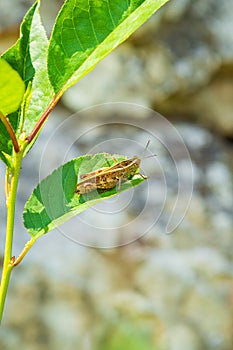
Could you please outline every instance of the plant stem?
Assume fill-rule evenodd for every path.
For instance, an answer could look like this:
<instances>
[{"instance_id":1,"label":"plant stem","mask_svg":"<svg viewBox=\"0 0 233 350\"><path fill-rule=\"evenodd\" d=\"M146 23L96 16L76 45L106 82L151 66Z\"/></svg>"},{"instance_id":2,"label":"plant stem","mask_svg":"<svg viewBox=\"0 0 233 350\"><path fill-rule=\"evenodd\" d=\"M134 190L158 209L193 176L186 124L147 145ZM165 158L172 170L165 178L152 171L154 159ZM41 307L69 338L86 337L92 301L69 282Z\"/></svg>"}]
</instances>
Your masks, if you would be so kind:
<instances>
[{"instance_id":1,"label":"plant stem","mask_svg":"<svg viewBox=\"0 0 233 350\"><path fill-rule=\"evenodd\" d=\"M6 202L8 201L10 190L10 168L8 167L6 167L5 185L5 192Z\"/></svg>"},{"instance_id":2,"label":"plant stem","mask_svg":"<svg viewBox=\"0 0 233 350\"><path fill-rule=\"evenodd\" d=\"M12 246L14 225L15 207L17 190L19 177L23 154L22 149L19 153L14 152L13 156L14 160L14 165L12 171L11 187L10 188L9 196L6 203L7 205L7 221L6 234L5 249L3 267L1 284L0 289L0 323L1 323L5 302L9 282L10 278L11 272L14 266L14 260L12 257Z\"/></svg>"},{"instance_id":3,"label":"plant stem","mask_svg":"<svg viewBox=\"0 0 233 350\"><path fill-rule=\"evenodd\" d=\"M13 145L14 149L16 153L19 152L19 145L14 131L7 117L5 116L0 112L0 118L7 130L11 138Z\"/></svg>"}]
</instances>

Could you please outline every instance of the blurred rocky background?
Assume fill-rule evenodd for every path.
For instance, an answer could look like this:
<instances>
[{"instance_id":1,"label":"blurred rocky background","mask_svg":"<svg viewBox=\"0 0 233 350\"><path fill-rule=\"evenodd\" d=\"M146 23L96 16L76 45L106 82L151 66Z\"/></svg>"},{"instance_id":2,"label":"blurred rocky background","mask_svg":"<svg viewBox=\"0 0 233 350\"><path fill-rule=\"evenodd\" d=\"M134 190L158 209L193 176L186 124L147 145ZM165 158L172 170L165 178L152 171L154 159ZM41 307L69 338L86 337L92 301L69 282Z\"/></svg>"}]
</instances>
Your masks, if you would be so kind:
<instances>
[{"instance_id":1,"label":"blurred rocky background","mask_svg":"<svg viewBox=\"0 0 233 350\"><path fill-rule=\"evenodd\" d=\"M72 232L68 239L59 230L55 230L39 240L20 266L15 269L12 277L3 326L0 332L0 350L11 350L15 348L42 350L48 349L121 350L231 350L233 346L233 268L232 260L233 235L233 156L233 0L199 0L171 0L126 42L106 58L86 77L67 92L47 123L36 144L25 160L20 184L15 236L14 255L18 254L29 237L23 228L21 216L24 204L41 177L63 162L67 152L74 157L85 152L104 141L121 137L145 144L148 134L145 130L155 133L157 125L152 113L139 107L137 113L133 107L115 111L112 102L125 102L144 106L160 113L172 123L182 137L191 157L194 177L194 189L189 209L183 221L171 235L164 234L163 222L169 214L177 186L172 159L162 146L151 144L151 151L156 153L164 170L168 189L163 219L151 228L147 234L141 236L157 209L163 183L160 172L155 168L154 161L148 162L148 171L154 196L149 203L148 212L136 226L133 221L145 200L144 185L139 185L136 199L130 207L113 216L103 216L90 209L78 220L68 222L62 232ZM14 0L0 1L0 53L13 44L17 37L20 22L32 1ZM113 249L93 249L86 245L99 246L100 232L95 226L104 228L110 246L114 246L110 230L105 229L115 220L124 223L130 222L129 227L120 224L116 234L118 238L136 232L140 238L132 243ZM49 33L55 16L62 1L43 0L43 18ZM121 143L118 150L115 146L107 150L133 156L136 150L131 142L127 147ZM1 239L4 239L5 210L4 205L4 189L1 185ZM111 103L111 115L108 108L92 108L84 113L71 118L72 113L102 103ZM176 150L176 145L166 126L163 131L172 147ZM111 130L97 127L113 122L118 123ZM94 132L78 140L78 136L92 127ZM179 167L183 164L182 175L187 174L186 164L181 157ZM4 166L0 165L0 175L2 185L4 180ZM74 243L76 231L84 233L78 237L79 244ZM63 132L55 129L65 121ZM129 125L139 126L141 131ZM77 134L77 142L71 142Z\"/></svg>"}]
</instances>

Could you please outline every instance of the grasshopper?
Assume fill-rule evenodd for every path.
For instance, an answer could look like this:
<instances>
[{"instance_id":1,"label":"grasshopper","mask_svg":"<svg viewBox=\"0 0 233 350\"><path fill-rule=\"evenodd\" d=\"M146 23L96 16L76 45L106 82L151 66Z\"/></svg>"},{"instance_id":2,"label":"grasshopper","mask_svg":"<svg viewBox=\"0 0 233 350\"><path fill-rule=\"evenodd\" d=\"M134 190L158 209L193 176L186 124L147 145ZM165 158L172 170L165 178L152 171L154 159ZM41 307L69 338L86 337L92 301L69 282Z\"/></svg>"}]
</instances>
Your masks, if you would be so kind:
<instances>
[{"instance_id":1,"label":"grasshopper","mask_svg":"<svg viewBox=\"0 0 233 350\"><path fill-rule=\"evenodd\" d=\"M96 190L102 191L111 189L118 185L120 186L121 183L131 179L135 174L139 174L142 178L147 179L147 177L140 173L139 169L142 157L134 156L133 158L127 159L121 161L117 161L117 160L113 158L116 162L116 163L109 167L100 168L95 171L85 174L80 175L81 182L78 183L75 192L79 194L85 194L90 192ZM144 153L150 143L148 142L146 147L143 153Z\"/></svg>"}]
</instances>

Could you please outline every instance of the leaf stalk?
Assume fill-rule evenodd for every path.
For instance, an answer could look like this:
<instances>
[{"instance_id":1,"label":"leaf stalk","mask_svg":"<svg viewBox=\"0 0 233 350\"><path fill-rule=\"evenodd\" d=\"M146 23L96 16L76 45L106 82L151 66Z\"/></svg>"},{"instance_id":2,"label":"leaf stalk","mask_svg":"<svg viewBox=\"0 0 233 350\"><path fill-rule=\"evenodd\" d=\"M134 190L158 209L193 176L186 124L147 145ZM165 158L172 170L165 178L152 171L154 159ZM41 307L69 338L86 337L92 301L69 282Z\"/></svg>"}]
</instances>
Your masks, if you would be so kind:
<instances>
[{"instance_id":1,"label":"leaf stalk","mask_svg":"<svg viewBox=\"0 0 233 350\"><path fill-rule=\"evenodd\" d=\"M7 130L11 138L15 152L17 153L21 150L20 149L16 136L16 135L7 117L0 112L0 118Z\"/></svg>"},{"instance_id":2,"label":"leaf stalk","mask_svg":"<svg viewBox=\"0 0 233 350\"><path fill-rule=\"evenodd\" d=\"M18 265L23 259L28 252L34 244L35 243L37 239L36 237L32 237L31 240L26 243L24 248L20 254L17 258L13 263L14 267Z\"/></svg>"},{"instance_id":3,"label":"leaf stalk","mask_svg":"<svg viewBox=\"0 0 233 350\"><path fill-rule=\"evenodd\" d=\"M58 102L62 94L62 93L59 92L52 100L51 102L44 112L32 131L29 136L26 137L26 141L29 143L34 139L42 127L45 122L47 118Z\"/></svg>"}]
</instances>

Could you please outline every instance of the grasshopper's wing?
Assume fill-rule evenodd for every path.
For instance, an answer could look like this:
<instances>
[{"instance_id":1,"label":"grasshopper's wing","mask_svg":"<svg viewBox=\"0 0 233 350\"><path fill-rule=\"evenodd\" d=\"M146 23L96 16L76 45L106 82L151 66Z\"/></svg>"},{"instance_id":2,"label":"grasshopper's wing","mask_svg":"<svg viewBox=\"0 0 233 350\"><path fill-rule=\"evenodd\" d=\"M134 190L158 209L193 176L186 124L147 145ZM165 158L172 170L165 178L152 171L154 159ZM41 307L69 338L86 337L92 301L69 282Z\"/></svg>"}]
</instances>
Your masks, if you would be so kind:
<instances>
[{"instance_id":1,"label":"grasshopper's wing","mask_svg":"<svg viewBox=\"0 0 233 350\"><path fill-rule=\"evenodd\" d=\"M118 170L123 169L130 165L130 163L133 161L130 159L127 159L120 161L114 164L110 167L109 166L109 170Z\"/></svg>"},{"instance_id":2,"label":"grasshopper's wing","mask_svg":"<svg viewBox=\"0 0 233 350\"><path fill-rule=\"evenodd\" d=\"M82 174L79 176L82 181L89 179L95 176L101 174L99 173L104 173L108 167L103 167L89 173Z\"/></svg>"}]
</instances>

